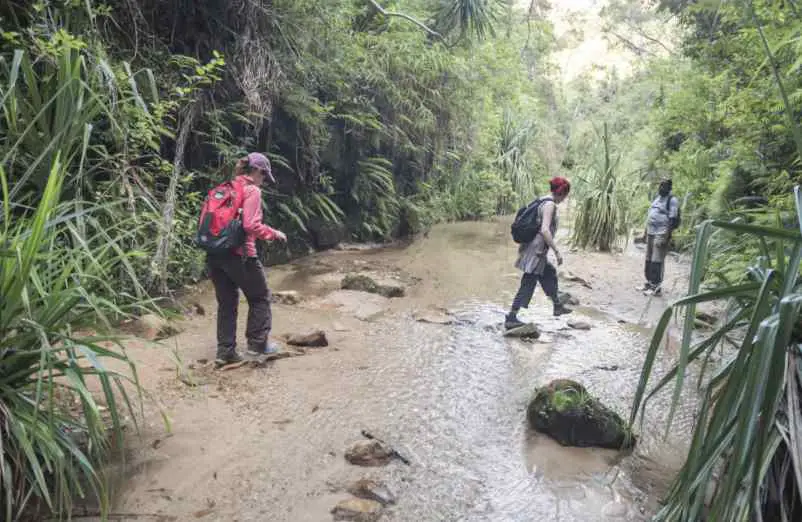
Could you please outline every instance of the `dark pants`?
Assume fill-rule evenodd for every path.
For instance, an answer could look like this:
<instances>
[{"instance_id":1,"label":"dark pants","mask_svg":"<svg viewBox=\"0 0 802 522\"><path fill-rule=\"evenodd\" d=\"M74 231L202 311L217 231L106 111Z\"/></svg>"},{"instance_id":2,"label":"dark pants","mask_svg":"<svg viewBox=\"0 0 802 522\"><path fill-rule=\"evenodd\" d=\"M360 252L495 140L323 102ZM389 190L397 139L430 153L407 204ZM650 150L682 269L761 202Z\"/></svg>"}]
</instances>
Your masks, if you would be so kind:
<instances>
[{"instance_id":1,"label":"dark pants","mask_svg":"<svg viewBox=\"0 0 802 522\"><path fill-rule=\"evenodd\" d=\"M552 301L556 306L559 302L558 297L558 281L556 268L550 263L546 263L542 275L537 275L529 273L524 273L522 277L519 289L513 301L512 310L515 314L522 308L528 308L538 282L539 281L544 292Z\"/></svg>"},{"instance_id":2,"label":"dark pants","mask_svg":"<svg viewBox=\"0 0 802 522\"><path fill-rule=\"evenodd\" d=\"M658 234L654 235L650 234L647 238L645 267L644 268L644 274L647 281L652 287L659 287L663 281L664 273L664 266L668 251L668 234Z\"/></svg>"},{"instance_id":3,"label":"dark pants","mask_svg":"<svg viewBox=\"0 0 802 522\"><path fill-rule=\"evenodd\" d=\"M247 320L246 335L248 346L261 351L265 347L272 324L270 301L270 294L262 264L257 258L244 258L233 255L209 256L207 262L210 277L214 286L218 303L217 326L217 356L223 356L233 353L236 348L236 335L239 295L238 290L242 290L248 302L249 307Z\"/></svg>"}]
</instances>

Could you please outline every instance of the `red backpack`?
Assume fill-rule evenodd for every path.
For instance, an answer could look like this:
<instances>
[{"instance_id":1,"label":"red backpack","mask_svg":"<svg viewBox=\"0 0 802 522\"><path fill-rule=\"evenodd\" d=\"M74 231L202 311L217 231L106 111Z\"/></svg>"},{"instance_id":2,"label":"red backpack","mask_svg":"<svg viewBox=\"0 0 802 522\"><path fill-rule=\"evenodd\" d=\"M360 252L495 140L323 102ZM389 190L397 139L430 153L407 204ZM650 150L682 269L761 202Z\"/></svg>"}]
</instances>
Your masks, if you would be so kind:
<instances>
[{"instance_id":1,"label":"red backpack","mask_svg":"<svg viewBox=\"0 0 802 522\"><path fill-rule=\"evenodd\" d=\"M245 240L245 234L242 223L242 209L246 184L229 180L210 190L201 211L198 231L196 237L196 246L210 253L215 254L227 253L241 246Z\"/></svg>"}]
</instances>

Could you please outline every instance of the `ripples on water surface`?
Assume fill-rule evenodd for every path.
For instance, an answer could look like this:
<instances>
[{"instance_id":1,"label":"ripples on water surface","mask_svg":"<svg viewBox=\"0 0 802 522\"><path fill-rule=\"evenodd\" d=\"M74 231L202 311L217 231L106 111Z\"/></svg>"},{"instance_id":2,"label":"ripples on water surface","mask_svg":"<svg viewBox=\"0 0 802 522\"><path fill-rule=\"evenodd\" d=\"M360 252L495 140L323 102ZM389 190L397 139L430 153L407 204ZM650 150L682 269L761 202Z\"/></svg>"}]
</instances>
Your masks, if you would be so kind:
<instances>
[{"instance_id":1,"label":"ripples on water surface","mask_svg":"<svg viewBox=\"0 0 802 522\"><path fill-rule=\"evenodd\" d=\"M574 378L626 419L648 340L643 334L611 321L595 320L591 331L560 330L566 320L547 317L546 310L535 309L531 316L545 331L541 342L527 343L503 338L499 324L505 310L482 303L466 302L455 312L460 321L456 326L441 326L386 319L377 323L364 341L375 346L374 356L382 362L370 366L360 377L368 393L347 397L333 397L332 411L366 411L384 435L411 457L413 468L394 466L387 470L390 485L402 493L398 506L386 514L386 520L432 521L449 520L508 522L539 521L646 520L640 509L641 492L633 487L627 459L616 459L617 452L593 449L563 448L549 439L527 432L525 410L533 388L555 378ZM670 398L663 393L651 403L636 453L646 455L667 445L660 436L664 427L661 421ZM688 433L692 418L692 404L687 397L685 406L680 408L673 433ZM348 422L340 414L324 421L334 423ZM669 445L683 442L670 439Z\"/></svg>"}]
</instances>

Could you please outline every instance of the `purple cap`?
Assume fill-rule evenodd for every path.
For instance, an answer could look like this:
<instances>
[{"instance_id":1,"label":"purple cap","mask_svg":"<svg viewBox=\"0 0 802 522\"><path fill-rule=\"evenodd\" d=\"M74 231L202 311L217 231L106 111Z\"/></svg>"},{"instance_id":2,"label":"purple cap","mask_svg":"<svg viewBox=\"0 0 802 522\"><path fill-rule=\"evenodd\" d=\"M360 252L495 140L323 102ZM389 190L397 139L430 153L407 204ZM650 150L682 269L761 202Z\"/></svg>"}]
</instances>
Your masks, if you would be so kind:
<instances>
[{"instance_id":1,"label":"purple cap","mask_svg":"<svg viewBox=\"0 0 802 522\"><path fill-rule=\"evenodd\" d=\"M261 170L264 174L266 179L269 178L275 184L275 179L272 174L272 171L269 159L263 154L256 152L250 152L247 157L249 167Z\"/></svg>"}]
</instances>

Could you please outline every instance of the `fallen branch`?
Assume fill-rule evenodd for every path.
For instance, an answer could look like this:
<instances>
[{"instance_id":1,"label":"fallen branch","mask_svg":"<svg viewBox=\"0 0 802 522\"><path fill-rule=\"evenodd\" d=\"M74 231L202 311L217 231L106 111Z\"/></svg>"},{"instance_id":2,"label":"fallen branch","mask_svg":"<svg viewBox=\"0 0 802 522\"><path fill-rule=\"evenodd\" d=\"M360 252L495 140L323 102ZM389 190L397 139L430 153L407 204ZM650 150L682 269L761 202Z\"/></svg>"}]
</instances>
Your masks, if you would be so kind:
<instances>
[{"instance_id":1,"label":"fallen branch","mask_svg":"<svg viewBox=\"0 0 802 522\"><path fill-rule=\"evenodd\" d=\"M439 32L435 31L413 17L410 16L403 13L387 11L374 0L367 0L381 15L389 17L399 17L408 21L418 26L430 35L435 37L445 42L445 39Z\"/></svg>"}]
</instances>

